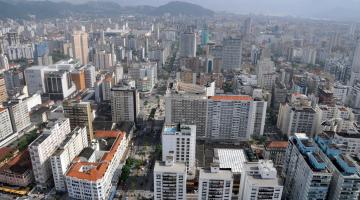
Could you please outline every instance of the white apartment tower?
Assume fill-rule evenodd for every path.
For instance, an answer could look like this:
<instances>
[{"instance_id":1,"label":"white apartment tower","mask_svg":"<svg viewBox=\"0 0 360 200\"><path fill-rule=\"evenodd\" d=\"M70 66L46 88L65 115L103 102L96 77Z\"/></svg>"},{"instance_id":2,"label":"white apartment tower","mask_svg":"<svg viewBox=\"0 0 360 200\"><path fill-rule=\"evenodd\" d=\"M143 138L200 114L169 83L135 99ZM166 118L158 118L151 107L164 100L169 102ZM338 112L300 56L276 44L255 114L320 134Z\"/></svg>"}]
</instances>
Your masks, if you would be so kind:
<instances>
[{"instance_id":1,"label":"white apartment tower","mask_svg":"<svg viewBox=\"0 0 360 200\"><path fill-rule=\"evenodd\" d=\"M196 125L173 124L171 125L165 125L162 132L162 160L165 161L168 156L174 156L174 161L177 162L185 163L189 174L195 174L195 157L196 149L195 151L196 141Z\"/></svg>"},{"instance_id":2,"label":"white apartment tower","mask_svg":"<svg viewBox=\"0 0 360 200\"><path fill-rule=\"evenodd\" d=\"M218 164L212 164L211 168L209 169L200 169L199 176L199 180L198 199L201 200L211 199L214 200L230 200L232 199L233 177L231 170L220 170Z\"/></svg>"},{"instance_id":3,"label":"white apartment tower","mask_svg":"<svg viewBox=\"0 0 360 200\"><path fill-rule=\"evenodd\" d=\"M15 132L19 132L31 125L31 123L27 105L27 102L22 100L12 100L4 103L4 107L5 107L8 109L11 121L13 131Z\"/></svg>"},{"instance_id":4,"label":"white apartment tower","mask_svg":"<svg viewBox=\"0 0 360 200\"><path fill-rule=\"evenodd\" d=\"M186 167L185 163L174 163L173 157L171 156L166 160L161 162L157 161L154 168L154 200L186 200L186 182L187 174Z\"/></svg>"},{"instance_id":5,"label":"white apartment tower","mask_svg":"<svg viewBox=\"0 0 360 200\"><path fill-rule=\"evenodd\" d=\"M283 188L280 184L280 180L277 176L277 171L273 165L272 161L266 160L261 160L257 162L250 162L246 163L244 167L244 171L241 176L239 196L239 200L281 200Z\"/></svg>"},{"instance_id":6,"label":"white apartment tower","mask_svg":"<svg viewBox=\"0 0 360 200\"><path fill-rule=\"evenodd\" d=\"M321 155L315 143L304 133L296 133L295 135L290 137L288 147L285 156L284 165L282 173L283 177L285 177L283 197L287 199L314 199L323 200L327 199L328 192L330 184L332 178L332 174L327 163Z\"/></svg>"},{"instance_id":7,"label":"white apartment tower","mask_svg":"<svg viewBox=\"0 0 360 200\"><path fill-rule=\"evenodd\" d=\"M68 118L63 118L56 121L50 121L47 127L37 139L32 142L29 146L29 150L32 164L33 171L37 185L38 189L45 189L52 185L52 174L50 158L71 131L70 126L70 122Z\"/></svg>"},{"instance_id":8,"label":"white apartment tower","mask_svg":"<svg viewBox=\"0 0 360 200\"><path fill-rule=\"evenodd\" d=\"M208 98L207 115L207 138L214 140L248 140L253 135L263 135L267 105L267 102L263 101L255 101L252 97L248 96L213 96Z\"/></svg>"},{"instance_id":9,"label":"white apartment tower","mask_svg":"<svg viewBox=\"0 0 360 200\"><path fill-rule=\"evenodd\" d=\"M292 99L289 103L281 104L280 105L277 123L277 126L281 131L284 135L290 136L296 133L305 133L309 135L313 135L317 129L317 120L319 112L318 108L313 108L310 101L307 96L300 94L296 93L292 95Z\"/></svg>"},{"instance_id":10,"label":"white apartment tower","mask_svg":"<svg viewBox=\"0 0 360 200\"><path fill-rule=\"evenodd\" d=\"M7 137L13 133L13 130L11 121L8 109L4 108L0 108L0 122L1 126L0 131L0 140L3 140Z\"/></svg>"},{"instance_id":11,"label":"white apartment tower","mask_svg":"<svg viewBox=\"0 0 360 200\"><path fill-rule=\"evenodd\" d=\"M72 161L84 148L88 146L87 131L85 126L83 127L76 127L71 133L67 135L65 139L59 146L55 153L50 157L51 163L51 167L56 191L66 192L65 175Z\"/></svg>"}]
</instances>

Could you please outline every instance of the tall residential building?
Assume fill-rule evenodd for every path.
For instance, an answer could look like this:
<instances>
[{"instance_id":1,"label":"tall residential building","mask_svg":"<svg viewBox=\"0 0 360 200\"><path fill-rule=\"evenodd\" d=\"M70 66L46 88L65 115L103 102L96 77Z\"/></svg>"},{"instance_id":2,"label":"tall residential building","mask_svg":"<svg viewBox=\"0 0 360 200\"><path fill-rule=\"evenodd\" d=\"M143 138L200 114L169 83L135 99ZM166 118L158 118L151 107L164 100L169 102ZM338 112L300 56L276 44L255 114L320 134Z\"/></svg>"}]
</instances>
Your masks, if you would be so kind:
<instances>
[{"instance_id":1,"label":"tall residential building","mask_svg":"<svg viewBox=\"0 0 360 200\"><path fill-rule=\"evenodd\" d=\"M110 101L111 99L111 89L113 85L113 79L112 75L108 74L109 75L106 75L104 80L102 82L102 95L103 99L101 100L106 101Z\"/></svg>"},{"instance_id":2,"label":"tall residential building","mask_svg":"<svg viewBox=\"0 0 360 200\"><path fill-rule=\"evenodd\" d=\"M33 172L35 177L36 184L39 189L47 189L53 185L51 165L50 158L59 146L65 139L67 135L71 132L69 119L63 118L55 121L50 121L47 127L38 138L33 141L29 146L29 150L31 159Z\"/></svg>"},{"instance_id":3,"label":"tall residential building","mask_svg":"<svg viewBox=\"0 0 360 200\"><path fill-rule=\"evenodd\" d=\"M196 57L197 46L196 41L196 33L192 32L184 32L180 34L180 41L179 52L181 57Z\"/></svg>"},{"instance_id":4,"label":"tall residential building","mask_svg":"<svg viewBox=\"0 0 360 200\"><path fill-rule=\"evenodd\" d=\"M207 101L206 97L201 95L181 94L172 94L167 92L165 99L165 123L169 124L176 123L192 124L196 125L196 138L206 138L207 106Z\"/></svg>"},{"instance_id":5,"label":"tall residential building","mask_svg":"<svg viewBox=\"0 0 360 200\"><path fill-rule=\"evenodd\" d=\"M288 146L288 142L286 141L269 141L265 146L265 148L263 152L263 157L267 160L272 160L275 167L281 167L283 166L286 150Z\"/></svg>"},{"instance_id":6,"label":"tall residential building","mask_svg":"<svg viewBox=\"0 0 360 200\"><path fill-rule=\"evenodd\" d=\"M70 101L65 101L63 102L64 116L70 120L70 125L72 130L79 126L86 126L87 134L87 136L89 143L93 140L94 136L93 135L93 124L92 126L93 119L93 115L91 106L90 102L79 102L68 100Z\"/></svg>"},{"instance_id":7,"label":"tall residential building","mask_svg":"<svg viewBox=\"0 0 360 200\"><path fill-rule=\"evenodd\" d=\"M89 60L88 59L89 50L88 41L88 34L85 32L79 31L75 31L72 36L72 47L74 59L75 58L79 60L81 64L88 64Z\"/></svg>"},{"instance_id":8,"label":"tall residential building","mask_svg":"<svg viewBox=\"0 0 360 200\"><path fill-rule=\"evenodd\" d=\"M85 72L84 68L79 68L81 69L77 69L71 72L71 79L74 83L76 87L76 90L81 91L85 89L86 88L85 81Z\"/></svg>"},{"instance_id":9,"label":"tall residential building","mask_svg":"<svg viewBox=\"0 0 360 200\"><path fill-rule=\"evenodd\" d=\"M186 200L186 184L187 174L186 167L185 163L174 163L173 158L169 157L166 161L161 161L163 162L156 161L154 169L154 200Z\"/></svg>"},{"instance_id":10,"label":"tall residential building","mask_svg":"<svg viewBox=\"0 0 360 200\"><path fill-rule=\"evenodd\" d=\"M3 76L0 76L0 105L3 102L7 101L8 97L6 86L5 80Z\"/></svg>"},{"instance_id":11,"label":"tall residential building","mask_svg":"<svg viewBox=\"0 0 360 200\"><path fill-rule=\"evenodd\" d=\"M256 70L257 80L257 84L262 88L267 89L265 90L270 90L272 89L275 82L276 76L275 65L273 61L272 62L270 58L263 58L257 63Z\"/></svg>"},{"instance_id":12,"label":"tall residential building","mask_svg":"<svg viewBox=\"0 0 360 200\"><path fill-rule=\"evenodd\" d=\"M248 140L253 135L263 135L266 114L267 102L263 101L258 101L249 96L214 96L206 97L205 95L183 94L175 94L168 91L165 98L165 119L166 123L179 123L192 124L196 125L197 133L197 138L215 140Z\"/></svg>"},{"instance_id":13,"label":"tall residential building","mask_svg":"<svg viewBox=\"0 0 360 200\"><path fill-rule=\"evenodd\" d=\"M13 129L9 112L7 108L1 108L0 106L0 122L1 126L0 131L0 141L4 139L13 133Z\"/></svg>"},{"instance_id":14,"label":"tall residential building","mask_svg":"<svg viewBox=\"0 0 360 200\"><path fill-rule=\"evenodd\" d=\"M239 200L251 199L258 200L281 200L282 195L283 187L280 183L281 182L277 175L277 171L273 165L272 161L266 160L262 160L253 163L251 162L246 163L244 167L244 171L241 175L239 196Z\"/></svg>"},{"instance_id":15,"label":"tall residential building","mask_svg":"<svg viewBox=\"0 0 360 200\"><path fill-rule=\"evenodd\" d=\"M323 200L327 199L328 192L332 176L332 174L327 163L321 155L315 143L303 133L296 133L295 135L290 137L288 148L286 152L282 174L285 178L283 196L287 199L316 199Z\"/></svg>"},{"instance_id":16,"label":"tall residential building","mask_svg":"<svg viewBox=\"0 0 360 200\"><path fill-rule=\"evenodd\" d=\"M112 122L117 123L123 121L130 121L134 122L138 121L136 119L139 112L139 94L137 90L132 88L122 87L113 87L111 90L112 97L111 100Z\"/></svg>"},{"instance_id":17,"label":"tall residential building","mask_svg":"<svg viewBox=\"0 0 360 200\"><path fill-rule=\"evenodd\" d=\"M51 166L54 183L56 191L66 192L65 176L64 176L73 160L82 150L88 146L87 131L85 126L83 127L76 127L72 132L68 134L63 142L59 146L59 147L50 158L51 162Z\"/></svg>"},{"instance_id":18,"label":"tall residential building","mask_svg":"<svg viewBox=\"0 0 360 200\"><path fill-rule=\"evenodd\" d=\"M242 58L242 42L240 38L228 38L223 41L222 61L222 69L227 70L241 70Z\"/></svg>"},{"instance_id":19,"label":"tall residential building","mask_svg":"<svg viewBox=\"0 0 360 200\"><path fill-rule=\"evenodd\" d=\"M353 86L355 84L360 81L360 41L358 41L356 47L353 57L353 59L351 69L351 75L349 83L349 86Z\"/></svg>"},{"instance_id":20,"label":"tall residential building","mask_svg":"<svg viewBox=\"0 0 360 200\"><path fill-rule=\"evenodd\" d=\"M186 163L187 171L191 174L195 175L195 166L196 162L195 157L196 149L195 151L196 141L196 125L173 124L171 125L165 125L162 132L162 160L165 161L167 157L173 155L174 157L174 161L177 162Z\"/></svg>"},{"instance_id":21,"label":"tall residential building","mask_svg":"<svg viewBox=\"0 0 360 200\"><path fill-rule=\"evenodd\" d=\"M279 110L277 123L277 127L280 129L283 134L289 136L295 133L306 133L309 135L315 134L317 127L317 118L319 111L317 107L313 108L310 101L307 96L300 94L297 93L293 94L290 103L281 104Z\"/></svg>"},{"instance_id":22,"label":"tall residential building","mask_svg":"<svg viewBox=\"0 0 360 200\"><path fill-rule=\"evenodd\" d=\"M7 56L0 52L0 70L8 70L9 68L9 62ZM1 50L1 46L0 48Z\"/></svg>"},{"instance_id":23,"label":"tall residential building","mask_svg":"<svg viewBox=\"0 0 360 200\"><path fill-rule=\"evenodd\" d=\"M198 195L198 199L202 199L223 200L231 200L232 198L233 180L233 175L231 171L232 170L220 170L218 164L213 163L210 169L200 169L199 172L199 182Z\"/></svg>"},{"instance_id":24,"label":"tall residential building","mask_svg":"<svg viewBox=\"0 0 360 200\"><path fill-rule=\"evenodd\" d=\"M345 154L340 150L336 144L332 143L332 139L325 134L319 134L315 137L315 141L320 149L321 157L323 157L327 164L328 164L329 168L333 175L330 185L327 199L331 200L346 199L358 199L360 190L360 175L356 168L355 163Z\"/></svg>"},{"instance_id":25,"label":"tall residential building","mask_svg":"<svg viewBox=\"0 0 360 200\"><path fill-rule=\"evenodd\" d=\"M153 62L144 63L146 62L142 63L137 63L128 68L128 77L135 80L137 90L141 92L147 92L151 91L157 82L157 63Z\"/></svg>"},{"instance_id":26,"label":"tall residential building","mask_svg":"<svg viewBox=\"0 0 360 200\"><path fill-rule=\"evenodd\" d=\"M109 68L115 65L113 62L112 54L110 53L108 53L104 50L103 50L94 54L94 64L96 68L96 69L101 70Z\"/></svg>"},{"instance_id":27,"label":"tall residential building","mask_svg":"<svg viewBox=\"0 0 360 200\"><path fill-rule=\"evenodd\" d=\"M95 133L97 140L97 148L89 152L82 152L76 159L80 162L73 162L65 176L68 194L71 199L108 199L112 196L113 188L116 188L121 172L121 162L123 162L122 158L126 156L126 150L128 146L128 140L126 137L126 133L119 131L100 131ZM85 151L89 148L83 150Z\"/></svg>"},{"instance_id":28,"label":"tall residential building","mask_svg":"<svg viewBox=\"0 0 360 200\"><path fill-rule=\"evenodd\" d=\"M45 91L45 87L44 74L46 70L46 67L42 66L33 66L25 69L24 72L26 83L29 95L35 94L35 93L39 92L44 93Z\"/></svg>"},{"instance_id":29,"label":"tall residential building","mask_svg":"<svg viewBox=\"0 0 360 200\"><path fill-rule=\"evenodd\" d=\"M85 86L87 88L94 88L96 80L96 71L94 66L90 65L86 65L84 69Z\"/></svg>"},{"instance_id":30,"label":"tall residential building","mask_svg":"<svg viewBox=\"0 0 360 200\"><path fill-rule=\"evenodd\" d=\"M4 107L8 109L10 116L11 121L13 130L15 132L19 132L31 125L31 123L27 105L26 101L18 100L12 100L5 103L4 102Z\"/></svg>"},{"instance_id":31,"label":"tall residential building","mask_svg":"<svg viewBox=\"0 0 360 200\"><path fill-rule=\"evenodd\" d=\"M207 138L215 140L249 140L252 135L263 135L266 113L267 106L267 102L263 101L255 101L252 97L248 96L213 96L208 98L207 115Z\"/></svg>"}]
</instances>

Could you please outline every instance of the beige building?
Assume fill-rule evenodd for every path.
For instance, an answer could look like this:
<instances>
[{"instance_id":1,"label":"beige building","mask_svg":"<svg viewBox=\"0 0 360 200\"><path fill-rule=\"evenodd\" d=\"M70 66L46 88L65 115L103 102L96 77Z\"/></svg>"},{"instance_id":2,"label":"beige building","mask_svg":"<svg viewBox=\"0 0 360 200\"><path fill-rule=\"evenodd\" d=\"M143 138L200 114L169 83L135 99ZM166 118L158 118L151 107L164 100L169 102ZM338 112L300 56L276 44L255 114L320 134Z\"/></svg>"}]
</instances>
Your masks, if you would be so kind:
<instances>
[{"instance_id":1,"label":"beige building","mask_svg":"<svg viewBox=\"0 0 360 200\"><path fill-rule=\"evenodd\" d=\"M79 60L81 64L88 64L88 55L89 51L88 46L88 34L85 32L79 31L75 31L72 36L72 43L73 57Z\"/></svg>"},{"instance_id":2,"label":"beige building","mask_svg":"<svg viewBox=\"0 0 360 200\"><path fill-rule=\"evenodd\" d=\"M70 119L70 125L72 130L76 128L78 126L86 126L87 130L87 133L89 142L91 142L92 139L93 141L93 125L92 127L93 118L91 106L89 102L64 101L66 102L63 102L64 115L65 117Z\"/></svg>"},{"instance_id":3,"label":"beige building","mask_svg":"<svg viewBox=\"0 0 360 200\"><path fill-rule=\"evenodd\" d=\"M1 76L0 79L0 103L7 101L8 96L6 88L5 80L4 77Z\"/></svg>"}]
</instances>

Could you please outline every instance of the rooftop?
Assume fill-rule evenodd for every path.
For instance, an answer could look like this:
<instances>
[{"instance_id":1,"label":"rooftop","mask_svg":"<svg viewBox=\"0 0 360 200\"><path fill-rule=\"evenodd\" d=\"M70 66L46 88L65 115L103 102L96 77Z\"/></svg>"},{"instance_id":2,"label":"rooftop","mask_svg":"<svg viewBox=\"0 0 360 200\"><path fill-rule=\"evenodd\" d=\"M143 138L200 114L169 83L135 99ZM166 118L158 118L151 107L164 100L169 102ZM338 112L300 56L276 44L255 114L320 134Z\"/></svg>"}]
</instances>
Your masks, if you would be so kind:
<instances>
[{"instance_id":1,"label":"rooftop","mask_svg":"<svg viewBox=\"0 0 360 200\"><path fill-rule=\"evenodd\" d=\"M159 172L176 173L186 173L186 167L185 163L174 162L172 165L165 165L165 162L160 161L156 161L154 169L154 172Z\"/></svg>"},{"instance_id":2,"label":"rooftop","mask_svg":"<svg viewBox=\"0 0 360 200\"><path fill-rule=\"evenodd\" d=\"M230 169L232 173L240 173L243 171L244 163L247 161L244 150L242 149L214 149L214 159L216 159L218 160L220 169Z\"/></svg>"},{"instance_id":3,"label":"rooftop","mask_svg":"<svg viewBox=\"0 0 360 200\"><path fill-rule=\"evenodd\" d=\"M223 96L212 96L208 98L215 101L252 101L253 99L252 97L245 95L225 95Z\"/></svg>"},{"instance_id":4,"label":"rooftop","mask_svg":"<svg viewBox=\"0 0 360 200\"><path fill-rule=\"evenodd\" d=\"M118 148L125 136L125 133L118 131L119 132L114 132L119 134L115 135L113 131L108 131L108 133L104 132L99 133L97 137L99 137L104 136L105 138L112 137L116 137L114 142L110 150L104 154L100 161L95 163L87 162L78 162L73 164L68 171L66 175L67 176L79 179L90 181L96 181L102 178L108 169L109 166L113 158L117 152Z\"/></svg>"},{"instance_id":5,"label":"rooftop","mask_svg":"<svg viewBox=\"0 0 360 200\"><path fill-rule=\"evenodd\" d=\"M210 169L206 169L202 168L199 171L199 180L203 179L218 180L231 180L233 177L233 173L229 170L220 170L217 172L211 172Z\"/></svg>"},{"instance_id":6,"label":"rooftop","mask_svg":"<svg viewBox=\"0 0 360 200\"><path fill-rule=\"evenodd\" d=\"M288 146L288 141L271 141L267 143L265 147L266 149L271 148L286 149Z\"/></svg>"}]
</instances>

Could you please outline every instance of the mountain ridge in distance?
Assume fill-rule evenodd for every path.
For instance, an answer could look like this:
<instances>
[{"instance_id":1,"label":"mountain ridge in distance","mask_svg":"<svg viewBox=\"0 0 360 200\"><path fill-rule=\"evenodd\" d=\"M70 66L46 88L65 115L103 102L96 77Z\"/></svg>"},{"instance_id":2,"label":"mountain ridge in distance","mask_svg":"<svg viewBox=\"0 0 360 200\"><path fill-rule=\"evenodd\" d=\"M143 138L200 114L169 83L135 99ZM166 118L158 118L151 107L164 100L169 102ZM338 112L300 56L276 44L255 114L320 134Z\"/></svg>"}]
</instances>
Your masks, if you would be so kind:
<instances>
[{"instance_id":1,"label":"mountain ridge in distance","mask_svg":"<svg viewBox=\"0 0 360 200\"><path fill-rule=\"evenodd\" d=\"M177 16L181 14L192 16L209 16L214 14L214 12L208 9L206 9L198 5L190 3L177 1L167 3L167 4L158 7L148 6L122 6L112 1L105 1L100 2L96 1L92 1L79 4L73 4L66 1L57 2L49 1L22 1L18 0L10 1L0 0L0 18L12 18L14 19L18 18L22 19L27 18L31 15L35 15L38 19L50 18L54 18L79 15L86 16L116 16L124 14L135 14L156 16L160 16L168 13L171 15Z\"/></svg>"}]
</instances>

